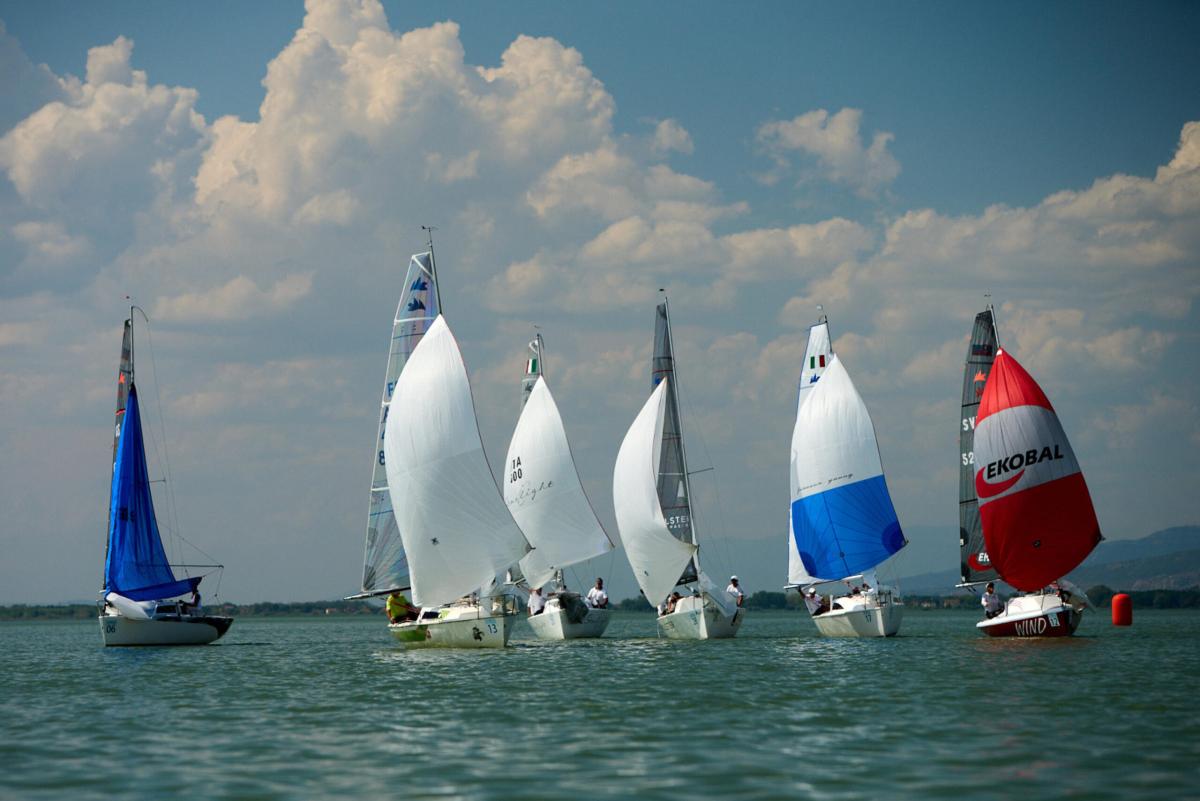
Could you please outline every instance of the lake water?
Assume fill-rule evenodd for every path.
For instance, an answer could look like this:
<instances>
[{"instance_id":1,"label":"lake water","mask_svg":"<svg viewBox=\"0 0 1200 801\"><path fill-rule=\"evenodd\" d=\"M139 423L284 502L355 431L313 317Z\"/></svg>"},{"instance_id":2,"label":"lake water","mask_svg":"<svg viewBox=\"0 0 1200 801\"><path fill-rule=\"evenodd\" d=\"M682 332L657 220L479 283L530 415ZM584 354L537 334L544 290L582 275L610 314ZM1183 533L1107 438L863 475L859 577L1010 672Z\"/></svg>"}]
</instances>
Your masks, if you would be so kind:
<instances>
[{"instance_id":1,"label":"lake water","mask_svg":"<svg viewBox=\"0 0 1200 801\"><path fill-rule=\"evenodd\" d=\"M1200 798L1200 722L1194 705L1200 654L1200 613L1136 610L1133 628L1113 628L1105 611L1088 614L1074 639L1037 641L991 640L975 634L973 613L909 611L900 637L889 640L827 640L795 612L751 612L737 640L690 643L657 640L652 615L617 614L604 640L541 644L522 622L505 652L404 651L391 642L381 618L240 619L221 643L199 648L103 649L96 622L0 623L0 799L50 799L555 799L1004 798Z\"/></svg>"}]
</instances>

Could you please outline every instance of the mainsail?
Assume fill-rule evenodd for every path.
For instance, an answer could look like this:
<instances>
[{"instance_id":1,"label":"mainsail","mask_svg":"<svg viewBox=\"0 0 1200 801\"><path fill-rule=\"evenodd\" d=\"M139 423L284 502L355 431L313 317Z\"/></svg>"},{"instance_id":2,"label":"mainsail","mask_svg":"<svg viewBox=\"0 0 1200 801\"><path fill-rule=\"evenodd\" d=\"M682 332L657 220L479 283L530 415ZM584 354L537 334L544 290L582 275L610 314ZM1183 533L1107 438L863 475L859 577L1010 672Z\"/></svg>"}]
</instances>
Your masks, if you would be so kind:
<instances>
[{"instance_id":1,"label":"mainsail","mask_svg":"<svg viewBox=\"0 0 1200 801\"><path fill-rule=\"evenodd\" d=\"M795 434L804 445L796 460L795 500L792 505L792 530L805 573L816 579L834 581L872 569L906 545L884 478L876 437L867 409L839 358L833 356L825 373L799 410Z\"/></svg>"},{"instance_id":2,"label":"mainsail","mask_svg":"<svg viewBox=\"0 0 1200 801\"><path fill-rule=\"evenodd\" d=\"M975 430L975 483L986 546L993 567L1007 583L1027 592L1041 589L1078 566L1102 539L1093 505L1080 468L1055 411L1041 388L1011 355L998 351L981 399Z\"/></svg>"},{"instance_id":3,"label":"mainsail","mask_svg":"<svg viewBox=\"0 0 1200 801\"><path fill-rule=\"evenodd\" d=\"M167 560L155 516L146 461L136 388L131 385L125 399L124 420L120 428L111 490L107 553L105 566L104 591L118 594L134 601L155 600L184 594L194 589L201 581L200 577L177 580Z\"/></svg>"},{"instance_id":4,"label":"mainsail","mask_svg":"<svg viewBox=\"0 0 1200 801\"><path fill-rule=\"evenodd\" d=\"M514 518L535 548L520 561L521 572L530 587L539 587L551 580L557 571L607 552L614 547L597 518L580 482L560 414L540 367L541 336L529 345L534 355L526 365L526 380L532 377L532 386L523 392L525 403L508 450L504 478L504 498Z\"/></svg>"},{"instance_id":5,"label":"mainsail","mask_svg":"<svg viewBox=\"0 0 1200 801\"><path fill-rule=\"evenodd\" d=\"M788 581L790 585L799 586L813 582L814 578L806 571L798 549L792 523L791 505L799 499L799 487L797 467L797 458L803 458L804 438L799 419L799 413L814 390L821 376L833 359L830 335L827 322L823 317L820 322L810 328L806 351L800 377L797 406L797 420L793 430L790 452L790 483L791 493L788 518L788 552L789 556Z\"/></svg>"},{"instance_id":6,"label":"mainsail","mask_svg":"<svg viewBox=\"0 0 1200 801\"><path fill-rule=\"evenodd\" d=\"M693 543L680 539L670 529L660 499L659 481L660 461L664 454L666 403L671 381L664 378L654 390L631 425L621 445L614 469L613 483L614 509L623 544L636 579L647 600L654 604L662 602L679 582L680 575L692 561L697 549Z\"/></svg>"},{"instance_id":7,"label":"mainsail","mask_svg":"<svg viewBox=\"0 0 1200 801\"><path fill-rule=\"evenodd\" d=\"M960 531L960 574L963 584L990 581L997 578L997 572L991 564L985 545L974 481L976 457L974 443L978 407L997 351L997 337L993 312L990 306L976 315L965 361L960 429L960 480L959 503Z\"/></svg>"},{"instance_id":8,"label":"mainsail","mask_svg":"<svg viewBox=\"0 0 1200 801\"><path fill-rule=\"evenodd\" d=\"M394 390L398 378L414 349L440 311L431 251L412 255L395 316L378 424L378 434L374 451L361 592L368 594L382 594L394 589L404 589L409 587L409 571L402 540L392 508L388 487L384 448L384 436Z\"/></svg>"},{"instance_id":9,"label":"mainsail","mask_svg":"<svg viewBox=\"0 0 1200 801\"><path fill-rule=\"evenodd\" d=\"M384 438L385 465L392 507L409 562L414 603L424 607L445 605L493 581L496 573L518 561L530 547L499 494L483 449L466 370L457 342L442 316L438 317L412 352L395 385Z\"/></svg>"},{"instance_id":10,"label":"mainsail","mask_svg":"<svg viewBox=\"0 0 1200 801\"><path fill-rule=\"evenodd\" d=\"M694 546L696 541L690 502L690 482L688 478L676 388L672 341L668 305L665 301L656 307L654 351L652 361L652 388L665 384L664 408L661 432L661 450L656 479L658 499L669 531L676 539ZM693 559L686 566L676 583L686 584L698 580L698 567ZM659 599L646 596L656 603Z\"/></svg>"}]
</instances>

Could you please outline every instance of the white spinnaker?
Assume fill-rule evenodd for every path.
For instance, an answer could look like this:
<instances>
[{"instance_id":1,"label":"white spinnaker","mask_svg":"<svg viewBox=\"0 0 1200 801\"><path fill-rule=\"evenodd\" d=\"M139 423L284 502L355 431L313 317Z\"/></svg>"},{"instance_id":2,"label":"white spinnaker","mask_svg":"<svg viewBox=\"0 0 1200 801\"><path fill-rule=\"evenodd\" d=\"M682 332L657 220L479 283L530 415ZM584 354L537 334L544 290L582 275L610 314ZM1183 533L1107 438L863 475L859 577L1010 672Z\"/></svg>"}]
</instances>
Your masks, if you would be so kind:
<instances>
[{"instance_id":1,"label":"white spinnaker","mask_svg":"<svg viewBox=\"0 0 1200 801\"><path fill-rule=\"evenodd\" d=\"M842 486L882 475L882 467L875 433L867 408L840 360L835 356L817 388L798 413L796 431L804 443L802 458L795 461L796 481L793 487L794 498L799 499L830 491Z\"/></svg>"},{"instance_id":2,"label":"white spinnaker","mask_svg":"<svg viewBox=\"0 0 1200 801\"><path fill-rule=\"evenodd\" d=\"M697 548L693 544L681 541L670 533L657 494L658 461L661 451L667 379L663 379L655 389L633 422L622 443L616 461L613 480L614 506L619 532L636 579L650 604L659 604L669 595Z\"/></svg>"},{"instance_id":3,"label":"white spinnaker","mask_svg":"<svg viewBox=\"0 0 1200 801\"><path fill-rule=\"evenodd\" d=\"M489 584L497 573L518 561L527 552L529 545L499 494L482 446L466 370L457 341L440 315L414 350L397 381L384 440L389 493L410 565L414 603L426 607L443 605Z\"/></svg>"},{"instance_id":4,"label":"white spinnaker","mask_svg":"<svg viewBox=\"0 0 1200 801\"><path fill-rule=\"evenodd\" d=\"M513 517L534 547L521 561L521 570L530 587L539 587L551 580L556 571L607 552L614 547L598 520L581 484L573 461L561 416L544 377L538 376L514 431L505 463L504 498Z\"/></svg>"},{"instance_id":5,"label":"white spinnaker","mask_svg":"<svg viewBox=\"0 0 1200 801\"><path fill-rule=\"evenodd\" d=\"M792 437L790 452L790 498L788 518L788 583L799 586L813 583L816 579L806 572L797 547L792 522L790 503L799 499L797 469L797 459L804 460L804 438L799 419L800 412L833 358L830 336L827 322L820 322L810 328L808 341L800 378L797 409L797 418Z\"/></svg>"}]
</instances>

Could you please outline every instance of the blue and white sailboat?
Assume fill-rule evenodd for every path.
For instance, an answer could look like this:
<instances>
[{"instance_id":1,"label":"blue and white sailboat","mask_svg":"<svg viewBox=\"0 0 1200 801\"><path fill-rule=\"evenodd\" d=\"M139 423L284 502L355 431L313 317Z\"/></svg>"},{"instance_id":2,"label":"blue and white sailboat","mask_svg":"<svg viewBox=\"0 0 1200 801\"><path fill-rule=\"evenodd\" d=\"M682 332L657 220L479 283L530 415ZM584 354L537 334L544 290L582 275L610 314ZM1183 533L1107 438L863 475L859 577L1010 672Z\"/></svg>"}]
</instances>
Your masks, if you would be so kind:
<instances>
[{"instance_id":1,"label":"blue and white sailboat","mask_svg":"<svg viewBox=\"0 0 1200 801\"><path fill-rule=\"evenodd\" d=\"M105 646L206 644L215 641L229 629L233 618L205 615L200 611L198 587L203 576L177 578L166 555L155 514L146 460L137 391L134 383L133 308L125 322L118 390L106 561L99 622Z\"/></svg>"},{"instance_id":2,"label":"blue and white sailboat","mask_svg":"<svg viewBox=\"0 0 1200 801\"><path fill-rule=\"evenodd\" d=\"M883 474L876 435L868 412L841 360L831 352L827 321L823 317L810 333L791 451L791 490L789 548L789 585L805 591L806 604L819 630L827 636L893 636L898 630L904 609L895 590L878 584L874 570L906 544ZM834 586L846 592L843 596L827 591Z\"/></svg>"}]
</instances>

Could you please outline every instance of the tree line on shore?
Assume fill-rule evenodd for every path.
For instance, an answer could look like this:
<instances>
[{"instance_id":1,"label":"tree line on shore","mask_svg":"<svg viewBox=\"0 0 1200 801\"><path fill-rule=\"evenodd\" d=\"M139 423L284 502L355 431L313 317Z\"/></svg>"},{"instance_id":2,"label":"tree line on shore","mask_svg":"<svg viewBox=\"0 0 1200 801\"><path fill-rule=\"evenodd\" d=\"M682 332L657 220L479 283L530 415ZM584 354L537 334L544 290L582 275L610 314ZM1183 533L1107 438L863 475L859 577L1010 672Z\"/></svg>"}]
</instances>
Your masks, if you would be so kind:
<instances>
[{"instance_id":1,"label":"tree line on shore","mask_svg":"<svg viewBox=\"0 0 1200 801\"><path fill-rule=\"evenodd\" d=\"M213 614L243 617L378 615L383 614L377 607L358 601L332 600L288 603L266 602L247 604L222 603L205 605L205 610ZM82 620L96 618L98 606L91 604L23 605L0 606L0 620ZM1135 609L1200 609L1200 587L1182 590L1159 589L1155 590L1127 591ZM978 609L978 595L961 593L947 596L911 595L904 598L906 607L917 610L952 609ZM780 610L801 608L803 604L799 593L759 591L746 597L744 605L748 610ZM1112 596L1119 591L1099 584L1086 590L1091 601L1098 607L1109 607ZM622 599L613 605L614 610L625 612L651 612L654 608L640 597Z\"/></svg>"}]
</instances>

